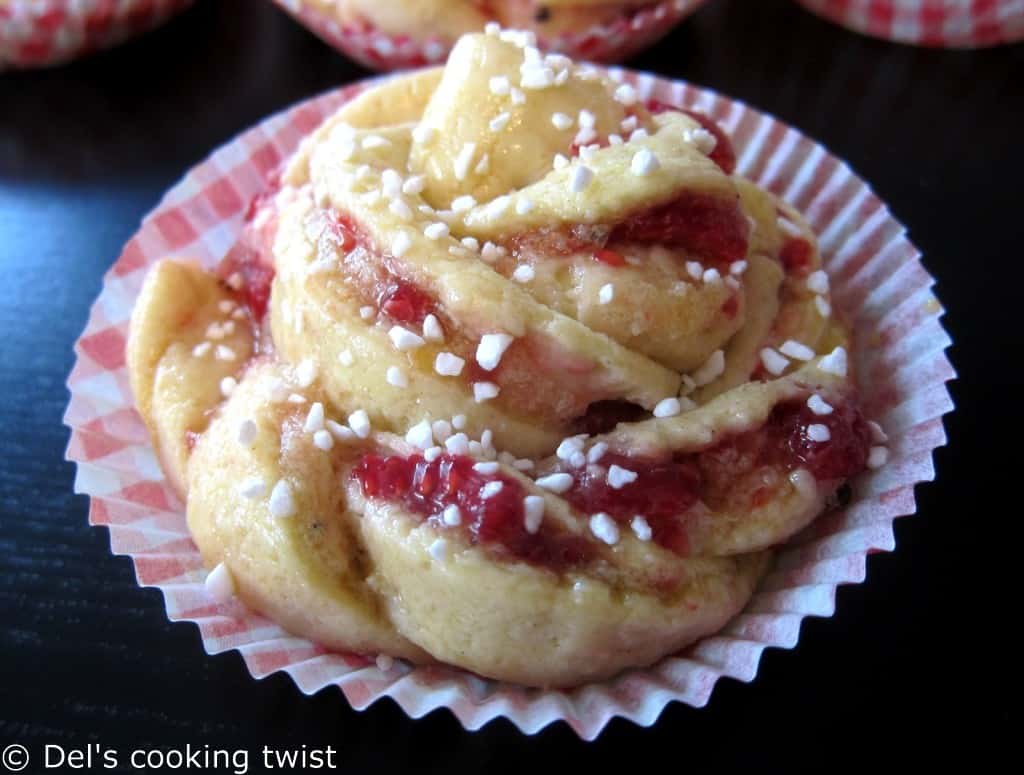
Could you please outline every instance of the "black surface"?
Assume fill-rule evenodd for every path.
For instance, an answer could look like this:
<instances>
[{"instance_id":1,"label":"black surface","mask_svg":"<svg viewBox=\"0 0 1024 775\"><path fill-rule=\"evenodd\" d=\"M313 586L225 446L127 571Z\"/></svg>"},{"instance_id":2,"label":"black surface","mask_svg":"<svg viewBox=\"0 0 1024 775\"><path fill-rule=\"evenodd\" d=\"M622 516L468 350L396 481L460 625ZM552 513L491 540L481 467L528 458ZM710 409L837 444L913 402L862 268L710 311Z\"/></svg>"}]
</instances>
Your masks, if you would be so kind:
<instances>
[{"instance_id":1,"label":"black surface","mask_svg":"<svg viewBox=\"0 0 1024 775\"><path fill-rule=\"evenodd\" d=\"M1011 598L1016 507L1011 452L1000 453L997 438L1014 439L1020 424L1018 332L1013 320L1020 298L1021 207L1024 45L976 52L923 51L870 40L828 25L784 0L724 0L713 2L632 66L705 84L776 115L823 142L867 179L906 225L938 282L961 379L952 386L959 408L947 422L951 445L937 454L939 481L919 489L919 515L897 522L897 553L870 557L868 584L840 589L836 617L807 622L795 651L768 651L752 686L723 680L705 710L672 705L651 731L615 720L596 744L582 744L561 724L527 739L502 720L470 735L445 710L413 722L388 700L356 714L333 689L307 699L281 674L255 682L236 653L207 657L193 625L167 623L159 592L136 587L129 559L110 556L105 530L86 527L86 499L71 495L73 468L62 460L68 432L61 425L74 343L108 266L165 189L216 147L270 112L364 74L266 2L205 1L163 29L121 48L53 71L0 75L0 636L0 743L23 742L37 759L43 744L128 746L207 744L256 750L261 746L334 745L344 771L394 771L424 767L459 771L636 761L645 767L787 770L833 760L872 767L900 757L985 757L996 752L1020 717L1010 686L1016 649L1009 629L1019 603Z\"/></svg>"}]
</instances>

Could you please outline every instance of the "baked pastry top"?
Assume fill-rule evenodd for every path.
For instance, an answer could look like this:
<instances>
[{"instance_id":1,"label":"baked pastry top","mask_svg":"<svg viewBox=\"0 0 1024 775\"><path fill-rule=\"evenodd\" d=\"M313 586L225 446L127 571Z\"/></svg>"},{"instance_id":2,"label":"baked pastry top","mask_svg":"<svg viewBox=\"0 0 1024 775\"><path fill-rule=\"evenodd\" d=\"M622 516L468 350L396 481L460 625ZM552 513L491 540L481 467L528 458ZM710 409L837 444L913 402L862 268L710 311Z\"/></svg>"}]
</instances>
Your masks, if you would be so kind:
<instances>
[{"instance_id":1,"label":"baked pastry top","mask_svg":"<svg viewBox=\"0 0 1024 775\"><path fill-rule=\"evenodd\" d=\"M718 629L744 606L770 559L771 550L817 517L846 480L880 458L881 430L861 417L846 348L850 331L833 315L815 236L798 212L734 172L735 156L727 137L709 119L669 105L642 102L632 86L613 83L601 71L537 51L528 33L467 35L460 40L445 67L391 78L346 104L305 139L266 194L253 201L242 237L215 272L168 259L152 268L133 314L127 361L136 398L168 476L186 499L190 529L210 567L213 593L235 593L288 628L331 648L453 664L488 677L539 686L571 686L655 661Z\"/></svg>"}]
</instances>

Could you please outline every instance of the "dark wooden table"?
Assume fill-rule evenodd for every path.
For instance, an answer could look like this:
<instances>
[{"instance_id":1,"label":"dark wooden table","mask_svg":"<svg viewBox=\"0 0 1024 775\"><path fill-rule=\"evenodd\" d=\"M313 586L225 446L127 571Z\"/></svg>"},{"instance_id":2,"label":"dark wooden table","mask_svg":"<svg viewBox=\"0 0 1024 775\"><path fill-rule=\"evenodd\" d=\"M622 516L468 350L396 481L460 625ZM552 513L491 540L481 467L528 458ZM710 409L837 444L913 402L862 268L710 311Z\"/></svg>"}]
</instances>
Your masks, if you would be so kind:
<instances>
[{"instance_id":1,"label":"dark wooden table","mask_svg":"<svg viewBox=\"0 0 1024 775\"><path fill-rule=\"evenodd\" d=\"M868 583L840 590L836 617L808 621L795 651L769 651L752 686L723 680L706 709L671 706L651 731L616 720L595 744L582 744L562 725L527 739L502 720L470 735L445 711L414 722L388 700L358 714L332 689L307 699L281 674L254 681L235 652L209 658L191 624L169 625L158 591L137 588L128 559L110 556L106 531L87 527L85 499L71 495L73 468L62 460L68 433L61 423L72 350L105 270L165 189L217 146L270 112L364 74L269 4L253 0L206 0L163 29L111 52L52 71L0 75L0 664L0 744L25 743L38 763L43 745L129 747L201 745L250 749L253 772L259 747L335 746L340 770L386 772L429 766L457 771L630 761L681 771L698 766L789 771L799 763L820 767L832 757L869 766L900 756L984 756L1005 740L1019 712L1008 686L1016 610L1012 531L1019 519L1011 468L1020 456L1005 453L998 439L1015 439L1021 415L1015 312L1021 307L1024 45L979 52L924 51L865 39L824 23L786 0L721 0L710 5L631 65L707 85L776 115L826 144L869 181L910 230L938 284L961 380L952 387L960 408L947 422L951 445L938 454L939 482L919 489L919 515L897 522L897 553L870 558Z\"/></svg>"}]
</instances>

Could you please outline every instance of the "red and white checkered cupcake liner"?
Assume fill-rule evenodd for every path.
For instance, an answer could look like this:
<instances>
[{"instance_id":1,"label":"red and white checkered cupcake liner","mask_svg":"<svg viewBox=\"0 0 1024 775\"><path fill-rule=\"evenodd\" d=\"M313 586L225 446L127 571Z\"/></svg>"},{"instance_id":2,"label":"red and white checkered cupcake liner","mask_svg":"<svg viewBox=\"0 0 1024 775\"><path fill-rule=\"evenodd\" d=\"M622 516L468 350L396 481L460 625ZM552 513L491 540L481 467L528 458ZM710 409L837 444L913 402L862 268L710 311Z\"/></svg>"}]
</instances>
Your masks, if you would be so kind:
<instances>
[{"instance_id":1,"label":"red and white checkered cupcake liner","mask_svg":"<svg viewBox=\"0 0 1024 775\"><path fill-rule=\"evenodd\" d=\"M615 715L649 726L671 700L703 707L720 677L752 681L764 648L796 646L803 617L833 615L837 585L864 582L867 554L894 549L893 519L915 511L914 485L933 478L932 452L946 442L941 417L954 408L945 385L955 374L943 351L951 343L939 320L944 311L930 289L934 283L901 226L869 188L844 163L791 128L744 105L690 85L614 69L611 75L634 84L643 96L697 109L715 117L732 136L740 152L738 170L803 211L819 235L836 307L855 321L854 357L867 415L881 422L890 436L890 461L883 467L856 478L849 507L824 516L784 548L747 607L720 632L648 669L628 670L615 679L566 691L540 691L486 680L451 667L410 668L399 663L384 672L365 656L330 652L314 642L293 635L236 601L216 605L203 593L206 570L188 531L184 509L160 469L145 428L134 408L126 373L124 348L130 313L148 268L159 259L177 254L215 266L239 236L248 202L264 188L267 177L325 117L369 85L363 82L310 100L265 121L221 148L183 178L144 221L106 277L75 350L78 359L67 382L72 396L64 419L72 432L66 457L78 464L74 490L90 496L89 522L109 527L112 552L132 556L139 584L161 588L170 620L195 622L209 654L237 648L255 678L284 670L306 694L335 685L358 710L389 695L413 718L445 706L470 730L503 715L528 734L561 719L585 739L593 739Z\"/></svg>"},{"instance_id":2,"label":"red and white checkered cupcake liner","mask_svg":"<svg viewBox=\"0 0 1024 775\"><path fill-rule=\"evenodd\" d=\"M113 45L158 26L168 18L191 4L194 0L12 0L6 4L0 4L0 71L9 68L30 68L59 64Z\"/></svg>"},{"instance_id":3,"label":"red and white checkered cupcake liner","mask_svg":"<svg viewBox=\"0 0 1024 775\"><path fill-rule=\"evenodd\" d=\"M796 0L808 9L845 27L864 34L888 40L923 46L957 48L980 48L1024 40L1024 0Z\"/></svg>"},{"instance_id":4,"label":"red and white checkered cupcake liner","mask_svg":"<svg viewBox=\"0 0 1024 775\"><path fill-rule=\"evenodd\" d=\"M342 24L328 10L308 0L273 0L328 44L370 69L384 71L404 69L445 62L453 41L436 38L421 40L408 35L390 35L368 24ZM557 51L577 59L598 62L614 62L621 61L651 45L666 34L677 24L703 4L707 0L662 0L646 8L627 14L611 23L599 25L577 32L539 41L539 46L549 51Z\"/></svg>"}]
</instances>

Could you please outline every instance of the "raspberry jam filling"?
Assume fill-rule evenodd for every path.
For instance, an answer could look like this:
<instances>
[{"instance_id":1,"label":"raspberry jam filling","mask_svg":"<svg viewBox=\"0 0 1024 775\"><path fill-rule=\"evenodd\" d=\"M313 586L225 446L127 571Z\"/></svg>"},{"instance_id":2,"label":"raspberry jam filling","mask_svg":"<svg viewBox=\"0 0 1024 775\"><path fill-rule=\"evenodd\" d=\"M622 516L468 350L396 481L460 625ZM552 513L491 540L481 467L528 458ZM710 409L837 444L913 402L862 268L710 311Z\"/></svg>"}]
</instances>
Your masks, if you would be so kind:
<instances>
[{"instance_id":1,"label":"raspberry jam filling","mask_svg":"<svg viewBox=\"0 0 1024 775\"><path fill-rule=\"evenodd\" d=\"M719 166L726 174L731 175L735 171L736 163L736 155L730 139L714 120L700 112L686 109L652 99L647 102L645 106L651 114L657 114L669 111L677 111L685 114L699 123L704 129L712 134L716 140L715 147L709 158Z\"/></svg>"},{"instance_id":2,"label":"raspberry jam filling","mask_svg":"<svg viewBox=\"0 0 1024 775\"><path fill-rule=\"evenodd\" d=\"M695 504L736 503L737 496L748 500L741 505L752 509L763 505L773 496L773 487L763 485L740 492L741 478L766 466L779 466L787 473L798 468L806 469L818 480L846 479L865 469L870 441L870 430L858 411L849 405L836 406L831 415L817 416L802 401L778 404L760 428L734 435L701 452L677 454L666 460L644 460L607 452L597 464L581 469L566 469L575 476L572 488L563 496L583 514L605 512L627 525L635 515L643 515L651 527L654 542L682 555L688 553L688 522L694 517L688 513ZM607 471L613 464L637 474L636 480L614 489L608 482ZM807 429L813 424L827 427L830 440L822 442L812 440Z\"/></svg>"},{"instance_id":3,"label":"raspberry jam filling","mask_svg":"<svg viewBox=\"0 0 1024 775\"><path fill-rule=\"evenodd\" d=\"M633 214L616 226L610 237L611 242L640 242L684 249L706 260L723 264L743 259L747 253L749 225L736 200L728 200L697 193L684 193L673 201Z\"/></svg>"},{"instance_id":4,"label":"raspberry jam filling","mask_svg":"<svg viewBox=\"0 0 1024 775\"><path fill-rule=\"evenodd\" d=\"M811 270L813 255L813 249L810 243L802 238L789 238L783 244L780 250L779 259L788 274L805 275Z\"/></svg>"},{"instance_id":5,"label":"raspberry jam filling","mask_svg":"<svg viewBox=\"0 0 1024 775\"><path fill-rule=\"evenodd\" d=\"M628 242L682 249L704 261L724 265L745 258L748 246L749 224L737 201L698 193L684 193L670 202L633 213L617 224L579 225L562 229L542 229L518 235L510 240L511 253L518 259L528 256L563 257L588 252L595 261L614 267L626 266L625 256L616 247Z\"/></svg>"},{"instance_id":6,"label":"raspberry jam filling","mask_svg":"<svg viewBox=\"0 0 1024 775\"><path fill-rule=\"evenodd\" d=\"M366 497L398 503L439 530L461 530L468 541L515 559L554 569L577 567L587 562L594 553L586 539L561 531L543 520L536 534L526 532L523 499L527 493L518 481L501 474L484 474L474 470L475 461L470 456L444 455L429 463L421 455L384 457L372 454L364 456L353 472ZM460 509L460 521L457 526L446 524L441 515L446 508L454 505ZM501 483L500 491L486 497L484 486Z\"/></svg>"}]
</instances>

